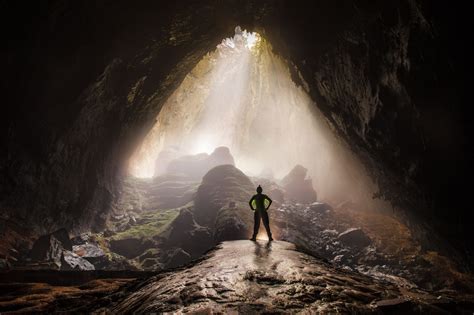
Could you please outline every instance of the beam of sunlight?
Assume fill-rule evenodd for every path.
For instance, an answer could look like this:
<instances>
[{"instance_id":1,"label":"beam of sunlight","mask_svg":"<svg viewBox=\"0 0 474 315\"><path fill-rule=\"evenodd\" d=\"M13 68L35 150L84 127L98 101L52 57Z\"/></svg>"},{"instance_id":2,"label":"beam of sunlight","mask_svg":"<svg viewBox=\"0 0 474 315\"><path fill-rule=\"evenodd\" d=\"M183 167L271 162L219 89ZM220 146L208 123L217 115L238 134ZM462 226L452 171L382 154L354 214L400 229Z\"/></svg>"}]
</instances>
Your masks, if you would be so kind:
<instances>
[{"instance_id":1,"label":"beam of sunlight","mask_svg":"<svg viewBox=\"0 0 474 315\"><path fill-rule=\"evenodd\" d=\"M272 172L276 178L284 177L297 163L307 167L320 200L335 202L371 202L376 186L367 176L361 164L352 154L345 144L336 137L325 119L303 88L292 81L287 62L273 53L271 45L260 34L244 31L237 27L234 36L223 40L214 51L207 54L186 77L178 88L166 102L157 118L157 122L129 160L129 172L136 177L152 177L164 169L159 163L165 163L163 159L156 165L157 157L165 152L168 159L186 154L210 153L218 146L228 146L238 167L248 175L259 175L264 170Z\"/></svg>"}]
</instances>

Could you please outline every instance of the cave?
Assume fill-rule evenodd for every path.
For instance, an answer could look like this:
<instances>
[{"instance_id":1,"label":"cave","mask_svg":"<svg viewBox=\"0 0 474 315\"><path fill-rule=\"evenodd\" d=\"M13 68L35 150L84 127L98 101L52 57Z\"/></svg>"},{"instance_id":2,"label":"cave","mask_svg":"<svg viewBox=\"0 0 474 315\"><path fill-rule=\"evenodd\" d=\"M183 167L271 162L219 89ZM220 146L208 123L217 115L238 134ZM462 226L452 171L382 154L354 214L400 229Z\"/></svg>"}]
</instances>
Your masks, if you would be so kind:
<instances>
[{"instance_id":1,"label":"cave","mask_svg":"<svg viewBox=\"0 0 474 315\"><path fill-rule=\"evenodd\" d=\"M2 33L7 43L2 49L4 104L0 188L0 292L0 312L102 312L123 313L202 312L273 313L472 313L474 309L473 251L471 202L470 97L472 56L468 33L472 26L467 7L417 0L403 0L379 3L366 1L141 1L136 3L103 0L93 2L54 1L30 4L8 1L2 4ZM259 184L272 200L268 210L274 241L269 240L262 225L252 242L254 215L248 204Z\"/></svg>"}]
</instances>

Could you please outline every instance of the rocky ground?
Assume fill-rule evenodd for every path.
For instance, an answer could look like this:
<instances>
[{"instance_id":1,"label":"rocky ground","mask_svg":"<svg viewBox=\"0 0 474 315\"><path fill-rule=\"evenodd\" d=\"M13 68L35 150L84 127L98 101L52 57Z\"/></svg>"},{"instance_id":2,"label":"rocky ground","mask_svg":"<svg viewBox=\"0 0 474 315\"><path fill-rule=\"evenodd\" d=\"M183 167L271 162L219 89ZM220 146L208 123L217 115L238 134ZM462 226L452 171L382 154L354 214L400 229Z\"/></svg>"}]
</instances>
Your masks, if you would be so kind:
<instances>
[{"instance_id":1,"label":"rocky ground","mask_svg":"<svg viewBox=\"0 0 474 315\"><path fill-rule=\"evenodd\" d=\"M294 243L301 249L317 257L325 259L346 270L359 272L378 279L382 279L406 287L419 287L429 290L450 290L466 292L474 292L474 280L471 275L460 270L450 258L441 255L437 252L424 249L413 237L409 229L390 214L357 210L350 204L343 204L333 208L326 204L316 202L311 204L284 204L273 212L274 221L279 227L280 238Z\"/></svg>"},{"instance_id":2,"label":"rocky ground","mask_svg":"<svg viewBox=\"0 0 474 315\"><path fill-rule=\"evenodd\" d=\"M190 267L163 273L146 281L126 286L113 295L107 298L108 305L90 305L85 309L101 313L138 313L187 312L200 313L221 312L225 313L232 312L247 314L264 312L277 313L294 313L298 312L317 313L377 313L381 312L414 313L425 313L472 312L474 305L472 296L456 296L452 294L434 295L419 289L408 289L355 272L346 271L296 250L293 244L281 241L272 242L262 241L253 242L244 240L224 242L202 259Z\"/></svg>"},{"instance_id":3,"label":"rocky ground","mask_svg":"<svg viewBox=\"0 0 474 315\"><path fill-rule=\"evenodd\" d=\"M303 166L297 166L281 181L256 177L250 178L231 164L217 166L207 171L202 178L193 173L196 169L185 167L191 156L174 165L174 174L166 173L151 179L123 178L122 193L116 201L106 229L100 233L85 233L73 236L63 228L40 237L9 220L1 220L0 262L4 280L1 310L46 310L54 305L63 310L63 301L72 298L78 300L90 293L84 286L90 286L95 306L106 305L106 310L125 311L197 310L201 307L232 308L245 313L247 308L251 312L267 309L296 311L305 307L315 311L375 311L394 304L397 311L402 304L408 310L420 310L464 309L464 301L470 300L474 291L474 278L458 266L449 258L423 248L412 235L409 229L390 213L368 211L350 203L334 205L316 201L317 196ZM195 283L188 288L185 272L202 274L204 266L218 265L216 255L225 260L224 255L233 251L243 258L228 275L240 280L245 269L254 270L254 274L245 274L242 286L257 283L247 288L258 292L248 301L238 294L227 297L226 289L221 289L217 283L216 299L206 296L210 291ZM269 211L273 234L276 239L293 243L275 242L268 248L256 242L251 249L244 242L226 243L202 258L204 254L223 241L249 239L253 228L253 215L247 204L258 182L265 187L265 191L274 201ZM144 304L133 309L134 302L144 298L123 289L114 302L101 300L127 282L123 278L137 278L143 271L160 272L159 279L164 277L176 286L172 291L183 299L185 294L205 296L205 303L199 298L175 302L165 300L167 295L156 293L167 289L155 283L154 288L140 294L154 299L155 304ZM328 282L316 292L301 278L285 278L287 274L276 274L277 280L267 277L264 266L255 262L262 261L284 266L283 254L289 254L289 270L310 270L318 281L322 281L314 270L324 268ZM85 279L77 274L58 284L69 289L51 288L51 279L66 272L100 273ZM99 272L117 270L108 280ZM131 303L128 309L118 301L124 298ZM174 268L189 264L193 265L175 273ZM36 302L24 302L30 294ZM80 306L65 301L72 309ZM202 166L203 156L194 162ZM224 286L232 288L236 283L230 282ZM261 228L260 241L266 238ZM37 298L37 290L45 293ZM222 269L216 269L215 274L223 273ZM247 258L247 251L255 254ZM334 282L342 287L334 289ZM229 261L237 258L230 254ZM415 294L421 294L422 298L415 298ZM226 262L223 268L231 268ZM252 259L255 265L247 264ZM442 302L433 302L434 297Z\"/></svg>"},{"instance_id":4,"label":"rocky ground","mask_svg":"<svg viewBox=\"0 0 474 315\"><path fill-rule=\"evenodd\" d=\"M8 273L1 273L2 282L0 281L0 311L2 314L15 313L48 313L57 312L63 310L71 310L82 307L86 304L93 303L98 300L107 296L118 290L121 286L134 280L141 275L130 273L119 273L107 275L108 277L98 274L88 274L84 271L58 274L53 271L46 271L41 273L21 271L14 274Z\"/></svg>"}]
</instances>

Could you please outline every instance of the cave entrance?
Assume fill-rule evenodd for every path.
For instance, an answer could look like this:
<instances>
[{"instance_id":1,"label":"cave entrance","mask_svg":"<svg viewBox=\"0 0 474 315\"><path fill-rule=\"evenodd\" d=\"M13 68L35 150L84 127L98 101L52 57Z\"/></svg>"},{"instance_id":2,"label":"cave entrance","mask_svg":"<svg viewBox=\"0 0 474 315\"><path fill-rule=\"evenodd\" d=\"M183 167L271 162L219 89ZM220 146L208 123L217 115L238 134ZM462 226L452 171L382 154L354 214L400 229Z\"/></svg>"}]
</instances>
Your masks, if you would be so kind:
<instances>
[{"instance_id":1,"label":"cave entrance","mask_svg":"<svg viewBox=\"0 0 474 315\"><path fill-rule=\"evenodd\" d=\"M305 166L320 199L334 202L370 200L374 187L361 166L344 144L332 132L326 120L317 108L302 85L296 85L291 76L289 63L274 53L271 44L260 34L236 27L234 36L223 40L216 49L203 57L164 104L157 118L155 124L129 160L128 170L131 175L140 178L151 178L165 174L171 161L185 155L210 154L217 148L223 146L229 149L237 167L247 175L281 179L297 165Z\"/></svg>"},{"instance_id":2,"label":"cave entrance","mask_svg":"<svg viewBox=\"0 0 474 315\"><path fill-rule=\"evenodd\" d=\"M129 159L129 176L123 178L120 194L114 202L108 226L110 250L132 261L139 268L152 270L175 267L197 258L221 241L249 238L253 233L253 215L248 203L258 184L262 184L264 190L274 201L269 211L271 230L275 239L289 241L305 248L310 248L313 253L342 264L341 257L349 252L352 258L348 262L353 268L362 247L368 249L372 239L381 239L390 246L404 245L411 255L417 252L407 230L394 219L371 210L379 209L380 203L372 197L377 188L347 144L336 136L330 125L306 91L304 81L298 85L292 78L291 73L298 75L297 69L274 52L270 43L260 34L244 31L237 26L234 37L224 39L217 47L202 58L162 106L154 125ZM258 239L267 239L262 225Z\"/></svg>"}]
</instances>

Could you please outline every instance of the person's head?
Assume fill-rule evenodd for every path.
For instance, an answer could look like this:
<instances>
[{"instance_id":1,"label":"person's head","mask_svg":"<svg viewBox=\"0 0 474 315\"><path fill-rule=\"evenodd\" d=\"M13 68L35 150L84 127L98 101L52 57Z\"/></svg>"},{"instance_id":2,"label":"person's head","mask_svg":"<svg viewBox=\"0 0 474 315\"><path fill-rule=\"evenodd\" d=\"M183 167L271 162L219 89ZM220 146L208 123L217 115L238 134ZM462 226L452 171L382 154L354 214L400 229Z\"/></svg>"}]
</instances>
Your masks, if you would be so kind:
<instances>
[{"instance_id":1,"label":"person's head","mask_svg":"<svg viewBox=\"0 0 474 315\"><path fill-rule=\"evenodd\" d=\"M256 190L257 192L257 193L261 194L263 190L261 186L259 185Z\"/></svg>"}]
</instances>

